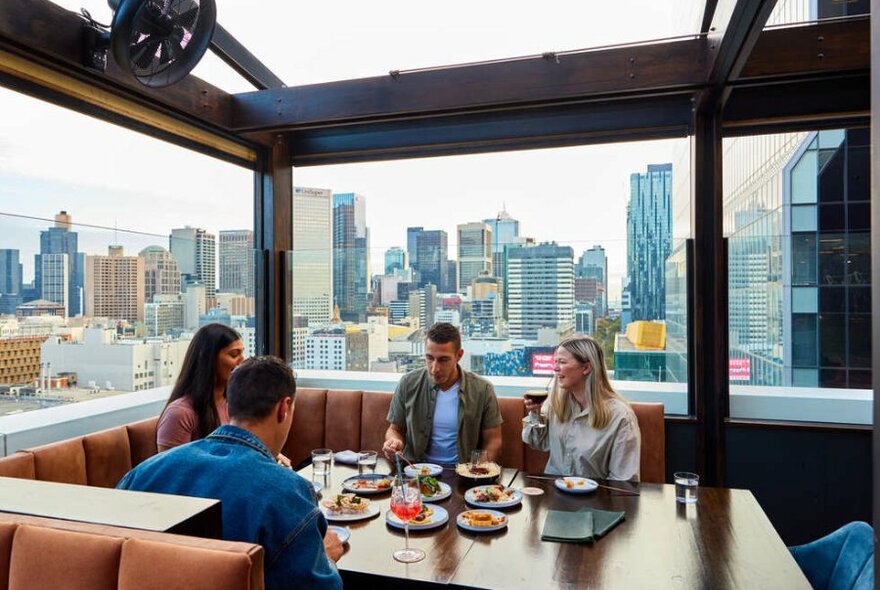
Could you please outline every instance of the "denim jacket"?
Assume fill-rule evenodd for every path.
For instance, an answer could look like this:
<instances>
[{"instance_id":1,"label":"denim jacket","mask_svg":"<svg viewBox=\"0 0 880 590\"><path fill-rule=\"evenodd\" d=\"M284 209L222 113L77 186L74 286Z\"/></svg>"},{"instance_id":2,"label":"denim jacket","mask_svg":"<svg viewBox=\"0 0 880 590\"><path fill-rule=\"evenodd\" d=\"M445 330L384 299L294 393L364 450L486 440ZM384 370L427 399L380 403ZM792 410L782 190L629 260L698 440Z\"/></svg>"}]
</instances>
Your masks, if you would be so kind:
<instances>
[{"instance_id":1,"label":"denim jacket","mask_svg":"<svg viewBox=\"0 0 880 590\"><path fill-rule=\"evenodd\" d=\"M309 482L289 469L280 467L262 441L246 429L224 424L204 439L180 446L150 458L129 472L116 487L122 489L174 494L221 500L223 538L228 540L262 544L265 551L264 569L266 590L300 588L342 589L340 574L326 555L323 544L327 523L317 507L314 492Z\"/></svg>"}]
</instances>

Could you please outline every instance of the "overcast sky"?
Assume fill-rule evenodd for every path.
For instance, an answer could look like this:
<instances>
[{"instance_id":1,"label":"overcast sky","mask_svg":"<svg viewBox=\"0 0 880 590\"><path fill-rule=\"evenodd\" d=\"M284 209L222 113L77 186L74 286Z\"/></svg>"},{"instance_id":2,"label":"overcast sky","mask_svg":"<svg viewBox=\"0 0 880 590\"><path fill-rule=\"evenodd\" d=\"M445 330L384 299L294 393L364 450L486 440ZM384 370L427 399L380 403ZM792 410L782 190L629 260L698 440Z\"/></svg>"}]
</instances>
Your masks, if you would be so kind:
<instances>
[{"instance_id":1,"label":"overcast sky","mask_svg":"<svg viewBox=\"0 0 880 590\"><path fill-rule=\"evenodd\" d=\"M290 0L217 0L219 21L290 86L384 74L389 71L534 54L681 35L696 29L701 3L686 0L546 3L487 1L475 2L447 1L429 10L428 5L402 1L301 3ZM130 253L152 243L166 246L169 229L187 224L217 230L252 227L252 177L251 172L0 88L0 248L21 248L27 276L44 222L10 216L23 215L50 219L60 208L70 211L78 223L120 228L118 232L79 227L82 251L102 254L110 242L122 242ZM573 246L576 256L596 243L608 250L611 298L616 298L625 269L626 208L630 172L644 172L647 164L671 162L685 140L623 144L294 169L294 183L365 195L375 273L386 248L406 245L405 226L416 225L448 231L453 257L456 224L494 217L503 206L521 223L521 235ZM209 53L194 73L229 92L252 91L249 85ZM110 21L110 12L103 0L57 0L66 9L88 8L97 20ZM131 229L156 236L127 233Z\"/></svg>"}]
</instances>

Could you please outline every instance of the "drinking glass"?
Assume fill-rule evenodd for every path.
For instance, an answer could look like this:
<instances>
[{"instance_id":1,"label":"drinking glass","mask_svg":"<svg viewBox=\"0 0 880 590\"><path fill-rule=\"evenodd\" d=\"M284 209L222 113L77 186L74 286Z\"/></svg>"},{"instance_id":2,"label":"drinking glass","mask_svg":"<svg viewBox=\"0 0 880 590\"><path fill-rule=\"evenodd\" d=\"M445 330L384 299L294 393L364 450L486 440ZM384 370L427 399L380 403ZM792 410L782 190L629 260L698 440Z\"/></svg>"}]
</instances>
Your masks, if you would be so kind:
<instances>
[{"instance_id":1,"label":"drinking glass","mask_svg":"<svg viewBox=\"0 0 880 590\"><path fill-rule=\"evenodd\" d=\"M394 559L403 563L411 563L421 561L426 555L423 550L409 547L409 540L408 529L410 521L421 512L422 507L420 486L418 477L408 477L399 473L395 478L392 488L391 503L391 511L404 523L405 539L405 548L393 552Z\"/></svg>"},{"instance_id":2,"label":"drinking glass","mask_svg":"<svg viewBox=\"0 0 880 590\"><path fill-rule=\"evenodd\" d=\"M525 393L525 396L534 403L539 404L543 404L546 400L549 394L548 390L530 390ZM528 418L530 424L537 429L543 429L547 427L541 420L540 415L540 410L537 412L530 412Z\"/></svg>"},{"instance_id":3,"label":"drinking glass","mask_svg":"<svg viewBox=\"0 0 880 590\"><path fill-rule=\"evenodd\" d=\"M676 501L682 503L688 504L697 503L699 478L697 474L689 472L674 472L675 493Z\"/></svg>"},{"instance_id":4,"label":"drinking glass","mask_svg":"<svg viewBox=\"0 0 880 590\"><path fill-rule=\"evenodd\" d=\"M474 467L484 466L488 461L488 454L486 450L476 449L471 452L470 463L470 467L472 471Z\"/></svg>"},{"instance_id":5,"label":"drinking glass","mask_svg":"<svg viewBox=\"0 0 880 590\"><path fill-rule=\"evenodd\" d=\"M329 485L329 480L333 455L333 451L329 447L311 450L312 464L312 478L314 482L320 480L325 487Z\"/></svg>"},{"instance_id":6,"label":"drinking glass","mask_svg":"<svg viewBox=\"0 0 880 590\"><path fill-rule=\"evenodd\" d=\"M358 475L364 475L369 468L369 473L375 473L377 461L377 451L360 451L358 455Z\"/></svg>"}]
</instances>

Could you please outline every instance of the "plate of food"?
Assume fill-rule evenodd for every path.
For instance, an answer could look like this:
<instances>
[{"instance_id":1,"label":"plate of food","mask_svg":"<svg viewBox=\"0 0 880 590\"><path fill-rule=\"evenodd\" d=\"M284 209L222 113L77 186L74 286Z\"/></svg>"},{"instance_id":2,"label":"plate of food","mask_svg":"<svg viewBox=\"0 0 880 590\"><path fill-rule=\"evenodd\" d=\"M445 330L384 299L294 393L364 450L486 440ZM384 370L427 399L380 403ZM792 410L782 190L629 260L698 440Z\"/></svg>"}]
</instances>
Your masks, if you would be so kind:
<instances>
[{"instance_id":1,"label":"plate of food","mask_svg":"<svg viewBox=\"0 0 880 590\"><path fill-rule=\"evenodd\" d=\"M447 498L452 494L451 486L434 478L429 476L419 478L423 502L429 502L442 500Z\"/></svg>"},{"instance_id":2,"label":"plate of food","mask_svg":"<svg viewBox=\"0 0 880 590\"><path fill-rule=\"evenodd\" d=\"M456 466L456 474L464 479L477 483L490 483L496 480L501 473L501 467L496 463L491 462L473 466L467 463L461 463Z\"/></svg>"},{"instance_id":3,"label":"plate of food","mask_svg":"<svg viewBox=\"0 0 880 590\"><path fill-rule=\"evenodd\" d=\"M579 477L563 477L555 480L555 486L559 489L568 493L583 494L595 491L598 487L598 483L591 479Z\"/></svg>"},{"instance_id":4,"label":"plate of food","mask_svg":"<svg viewBox=\"0 0 880 590\"><path fill-rule=\"evenodd\" d=\"M342 482L342 488L347 491L365 495L377 494L387 492L391 490L393 479L389 474L368 474L353 476L348 478Z\"/></svg>"},{"instance_id":5,"label":"plate of food","mask_svg":"<svg viewBox=\"0 0 880 590\"><path fill-rule=\"evenodd\" d=\"M410 531L430 529L441 526L447 522L449 517L447 512L444 508L435 505L423 504L421 512L410 522L409 527ZM402 529L404 528L404 524L394 513L389 510L386 514L386 523L392 527Z\"/></svg>"},{"instance_id":6,"label":"plate of food","mask_svg":"<svg viewBox=\"0 0 880 590\"><path fill-rule=\"evenodd\" d=\"M371 503L369 499L360 497L352 493L345 493L343 494L337 494L335 497L324 500L320 503L320 508L325 517L329 521L356 521L371 518L379 514L379 507Z\"/></svg>"},{"instance_id":7,"label":"plate of food","mask_svg":"<svg viewBox=\"0 0 880 590\"><path fill-rule=\"evenodd\" d=\"M475 532L486 532L499 530L507 526L508 519L506 515L495 510L471 510L458 514L456 521L459 527L465 530Z\"/></svg>"},{"instance_id":8,"label":"plate of food","mask_svg":"<svg viewBox=\"0 0 880 590\"><path fill-rule=\"evenodd\" d=\"M408 465L404 467L404 472L408 477L423 476L436 476L441 474L443 470L442 466L430 463L416 463L412 465Z\"/></svg>"},{"instance_id":9,"label":"plate of food","mask_svg":"<svg viewBox=\"0 0 880 590\"><path fill-rule=\"evenodd\" d=\"M337 525L328 525L328 531L334 532L338 537L341 543L346 544L350 538L351 532L349 528L341 526Z\"/></svg>"},{"instance_id":10,"label":"plate of food","mask_svg":"<svg viewBox=\"0 0 880 590\"><path fill-rule=\"evenodd\" d=\"M505 508L517 505L522 501L522 494L517 490L497 484L478 486L470 489L465 493L464 498L467 503L474 506L485 508Z\"/></svg>"}]
</instances>

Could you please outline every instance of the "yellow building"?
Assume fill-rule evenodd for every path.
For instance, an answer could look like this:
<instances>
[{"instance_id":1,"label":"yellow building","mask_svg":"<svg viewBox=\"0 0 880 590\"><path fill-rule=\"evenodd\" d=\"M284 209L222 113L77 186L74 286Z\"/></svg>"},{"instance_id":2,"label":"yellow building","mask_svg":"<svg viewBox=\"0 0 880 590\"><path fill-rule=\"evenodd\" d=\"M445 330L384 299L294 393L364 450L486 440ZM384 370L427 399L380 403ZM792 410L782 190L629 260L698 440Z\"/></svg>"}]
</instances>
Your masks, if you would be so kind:
<instances>
[{"instance_id":1,"label":"yellow building","mask_svg":"<svg viewBox=\"0 0 880 590\"><path fill-rule=\"evenodd\" d=\"M48 336L26 336L0 339L0 384L9 385L31 384L40 376L41 346Z\"/></svg>"}]
</instances>

